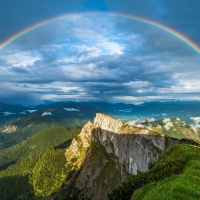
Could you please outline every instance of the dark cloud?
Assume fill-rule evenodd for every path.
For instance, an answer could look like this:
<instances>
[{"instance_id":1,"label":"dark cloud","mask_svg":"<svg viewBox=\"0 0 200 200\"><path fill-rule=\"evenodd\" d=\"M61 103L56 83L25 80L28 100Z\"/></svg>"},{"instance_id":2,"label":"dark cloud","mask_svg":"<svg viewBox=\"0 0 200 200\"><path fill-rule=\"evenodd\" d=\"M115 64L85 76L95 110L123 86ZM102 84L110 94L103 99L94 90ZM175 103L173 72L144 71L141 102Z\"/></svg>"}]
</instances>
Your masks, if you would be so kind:
<instances>
[{"instance_id":1,"label":"dark cloud","mask_svg":"<svg viewBox=\"0 0 200 200\"><path fill-rule=\"evenodd\" d=\"M165 8L167 9L167 14L163 16L163 21L165 20L167 24L180 32L184 34L195 41L200 45L200 40L199 35L200 29L199 20L200 16L200 12L198 11L200 6L200 1L193 0L189 1L185 0L179 1L171 1L163 0Z\"/></svg>"},{"instance_id":2,"label":"dark cloud","mask_svg":"<svg viewBox=\"0 0 200 200\"><path fill-rule=\"evenodd\" d=\"M35 94L28 92L29 93L25 92L13 91L9 90L5 89L7 90L1 88L0 98L0 102L11 104L20 104L25 105L30 104L28 105L33 104L37 104L42 103L42 101L38 95L36 94Z\"/></svg>"},{"instance_id":3,"label":"dark cloud","mask_svg":"<svg viewBox=\"0 0 200 200\"><path fill-rule=\"evenodd\" d=\"M113 2L109 0L107 0L107 5L110 10L125 13L133 14L141 16L157 21L166 25L186 35L192 39L200 44L200 39L198 34L200 31L200 27L198 22L200 17L199 6L200 8L200 2L196 0L190 0L192 1L184 0L169 1L167 0L150 0L152 1L147 0L143 1L131 0L121 1L121 0Z\"/></svg>"},{"instance_id":4,"label":"dark cloud","mask_svg":"<svg viewBox=\"0 0 200 200\"><path fill-rule=\"evenodd\" d=\"M18 73L24 74L28 74L28 70L18 67L13 67L12 66L11 71Z\"/></svg>"},{"instance_id":5,"label":"dark cloud","mask_svg":"<svg viewBox=\"0 0 200 200\"><path fill-rule=\"evenodd\" d=\"M84 5L87 1L85 0L75 0L77 1L69 0L68 1L62 0L57 1L51 0L42 0L44 1L37 0L33 1L19 0L18 1L12 0L4 0L0 1L0 7L3 8L0 13L0 25L1 29L0 36L0 41L4 41L7 38L11 36L15 33L31 25L52 17L55 16L65 14L69 12L78 12L83 11L85 10Z\"/></svg>"}]
</instances>

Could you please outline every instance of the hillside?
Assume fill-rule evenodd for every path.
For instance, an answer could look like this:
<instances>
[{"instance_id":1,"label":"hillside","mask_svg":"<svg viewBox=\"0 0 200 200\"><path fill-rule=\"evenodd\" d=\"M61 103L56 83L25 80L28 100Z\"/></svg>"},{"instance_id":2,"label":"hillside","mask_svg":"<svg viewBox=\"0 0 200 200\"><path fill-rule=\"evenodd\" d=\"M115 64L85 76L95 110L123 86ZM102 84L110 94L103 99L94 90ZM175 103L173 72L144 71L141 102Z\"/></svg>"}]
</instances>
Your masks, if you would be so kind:
<instances>
[{"instance_id":1,"label":"hillside","mask_svg":"<svg viewBox=\"0 0 200 200\"><path fill-rule=\"evenodd\" d=\"M195 127L195 125L190 125L185 122L182 121L178 118L165 118L160 120L146 119L143 121L137 121L129 122L129 124L133 124L140 127L145 127L153 131L164 134L168 136L180 139L185 138L189 139L196 140L200 141L200 129L199 127Z\"/></svg>"},{"instance_id":2,"label":"hillside","mask_svg":"<svg viewBox=\"0 0 200 200\"><path fill-rule=\"evenodd\" d=\"M186 200L190 199L191 200L195 200L200 199L200 187L199 189L200 181L200 148L195 146L187 145L179 145L172 148L168 151L164 153L160 159L160 162L155 163L158 165L161 164L161 161L171 159L175 160L181 156L185 161L183 168L179 174L174 173L169 177L162 180L155 181L151 183L146 185L140 189L135 192L131 200L142 200L146 199L165 200L177 199ZM152 168L149 173L153 170Z\"/></svg>"},{"instance_id":3,"label":"hillside","mask_svg":"<svg viewBox=\"0 0 200 200\"><path fill-rule=\"evenodd\" d=\"M108 195L110 200L131 200L142 200L146 199L151 200L173 200L177 199L184 200L190 199L195 200L200 198L199 186L200 182L200 148L196 146L188 145L181 145L179 144L162 153L160 157L157 162L149 166L148 172L138 174L134 176L130 177L122 184L115 189L112 193Z\"/></svg>"},{"instance_id":4,"label":"hillside","mask_svg":"<svg viewBox=\"0 0 200 200\"><path fill-rule=\"evenodd\" d=\"M5 123L0 126L0 137L1 135L0 142L0 149L2 149L7 148L20 142L27 139L27 138L32 136L40 131L51 127L52 126L60 126L63 124L59 120L54 118L51 116L40 116L43 114L40 112L34 112L28 115L15 118Z\"/></svg>"},{"instance_id":5,"label":"hillside","mask_svg":"<svg viewBox=\"0 0 200 200\"><path fill-rule=\"evenodd\" d=\"M46 149L42 152L28 157L11 166L5 170L0 171L0 182L1 200L6 200L11 199L15 200L20 199L36 199L34 200L42 199L46 199L46 197L55 192L61 187L66 178L67 171L65 166L66 162L63 149L55 149L51 147ZM41 192L43 197L39 198Z\"/></svg>"},{"instance_id":6,"label":"hillside","mask_svg":"<svg viewBox=\"0 0 200 200\"><path fill-rule=\"evenodd\" d=\"M52 147L60 145L65 142L71 140L78 134L80 130L78 129L68 130L64 127L54 126L38 133L24 141L18 144L6 149L0 151L0 170L4 169L10 165L15 163L19 160L28 157L26 156L34 155L41 152L48 147Z\"/></svg>"}]
</instances>

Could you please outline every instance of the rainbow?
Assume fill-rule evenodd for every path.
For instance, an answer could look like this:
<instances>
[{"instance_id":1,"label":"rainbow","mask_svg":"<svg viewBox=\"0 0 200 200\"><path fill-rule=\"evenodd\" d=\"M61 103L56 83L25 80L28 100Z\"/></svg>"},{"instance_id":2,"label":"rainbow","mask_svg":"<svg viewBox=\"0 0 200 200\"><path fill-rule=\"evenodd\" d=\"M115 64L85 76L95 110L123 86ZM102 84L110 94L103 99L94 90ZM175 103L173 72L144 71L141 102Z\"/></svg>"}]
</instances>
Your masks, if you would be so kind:
<instances>
[{"instance_id":1,"label":"rainbow","mask_svg":"<svg viewBox=\"0 0 200 200\"><path fill-rule=\"evenodd\" d=\"M134 20L151 25L160 29L172 35L180 40L189 46L199 54L200 54L200 46L199 46L190 39L184 35L173 29L165 25L159 23L152 20L137 16L133 15L124 14L120 13L114 13L94 12L90 13L86 12L87 13L80 13L85 15L100 14L107 14L109 15L122 17ZM70 13L72 14L67 14L59 16L53 17L55 18L50 18L46 20L42 21L31 26L26 28L10 37L0 44L0 50L1 50L18 38L31 31L44 25L46 25L56 21L61 20L74 15L77 15L77 13Z\"/></svg>"}]
</instances>

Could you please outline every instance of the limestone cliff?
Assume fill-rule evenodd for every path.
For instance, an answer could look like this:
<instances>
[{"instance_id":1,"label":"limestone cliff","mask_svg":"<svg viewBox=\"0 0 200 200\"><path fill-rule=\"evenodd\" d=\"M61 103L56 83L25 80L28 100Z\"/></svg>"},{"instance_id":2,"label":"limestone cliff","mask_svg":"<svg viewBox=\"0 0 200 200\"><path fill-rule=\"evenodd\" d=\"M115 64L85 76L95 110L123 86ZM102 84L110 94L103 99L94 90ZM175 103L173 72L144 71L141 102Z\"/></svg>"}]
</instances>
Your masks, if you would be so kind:
<instances>
[{"instance_id":1,"label":"limestone cliff","mask_svg":"<svg viewBox=\"0 0 200 200\"><path fill-rule=\"evenodd\" d=\"M66 151L67 166L70 172L75 172L69 176L69 180L66 183L65 197L80 199L80 197L84 199L96 199L94 200L106 199L107 194L110 193L112 189L121 183L121 182L127 174L135 174L139 171L144 172L148 170L148 163L154 163L162 152L168 148L180 142L179 140L165 136L164 134L160 134L144 128L128 125L103 114L97 113L93 124L89 121L83 128L81 132L72 142L71 146Z\"/></svg>"},{"instance_id":2,"label":"limestone cliff","mask_svg":"<svg viewBox=\"0 0 200 200\"><path fill-rule=\"evenodd\" d=\"M144 172L148 170L148 163L154 163L158 158L161 152L174 145L179 143L179 141L173 138L167 137L163 134L159 134L151 131L145 128L136 127L124 124L120 121L116 120L102 114L97 114L94 121L92 135L92 142L100 142L105 148L108 153L112 153L117 156L118 160L120 164L125 166L127 170L130 174L136 174L138 170Z\"/></svg>"}]
</instances>

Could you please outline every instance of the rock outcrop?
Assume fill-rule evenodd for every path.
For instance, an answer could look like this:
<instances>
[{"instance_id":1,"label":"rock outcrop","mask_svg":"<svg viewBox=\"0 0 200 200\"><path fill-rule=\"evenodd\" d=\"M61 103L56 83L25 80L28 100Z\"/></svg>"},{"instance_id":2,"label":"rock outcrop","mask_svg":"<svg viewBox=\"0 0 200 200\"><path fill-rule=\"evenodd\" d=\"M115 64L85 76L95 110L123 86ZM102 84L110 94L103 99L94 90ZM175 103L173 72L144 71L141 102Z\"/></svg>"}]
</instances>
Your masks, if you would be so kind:
<instances>
[{"instance_id":1,"label":"rock outcrop","mask_svg":"<svg viewBox=\"0 0 200 200\"><path fill-rule=\"evenodd\" d=\"M3 131L1 132L5 133L9 133L16 132L16 131L18 127L14 125L7 125L9 126L5 126Z\"/></svg>"}]
</instances>

